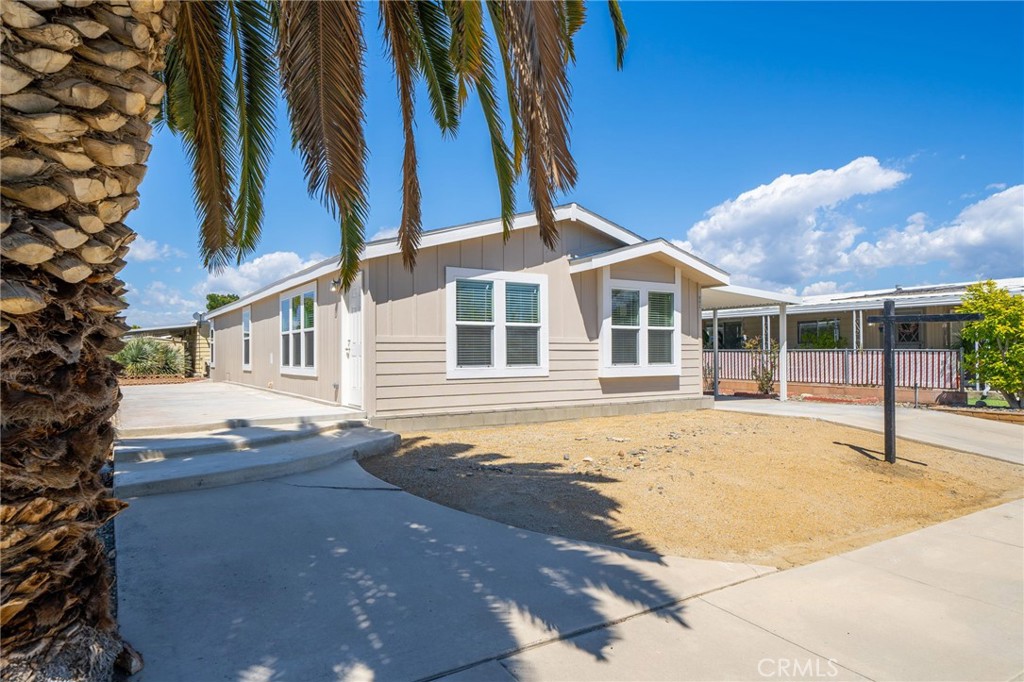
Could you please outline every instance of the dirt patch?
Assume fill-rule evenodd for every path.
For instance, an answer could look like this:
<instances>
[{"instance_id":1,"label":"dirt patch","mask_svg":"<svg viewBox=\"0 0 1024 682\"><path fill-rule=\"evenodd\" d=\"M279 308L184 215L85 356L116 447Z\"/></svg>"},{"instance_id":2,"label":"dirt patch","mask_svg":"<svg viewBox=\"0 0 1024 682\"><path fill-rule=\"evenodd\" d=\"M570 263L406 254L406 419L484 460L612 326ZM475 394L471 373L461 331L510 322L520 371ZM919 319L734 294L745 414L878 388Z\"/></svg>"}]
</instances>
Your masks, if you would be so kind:
<instances>
[{"instance_id":1,"label":"dirt patch","mask_svg":"<svg viewBox=\"0 0 1024 682\"><path fill-rule=\"evenodd\" d=\"M206 381L205 377L190 377L168 376L156 376L154 377L118 377L118 384L124 386L145 385L178 384Z\"/></svg>"},{"instance_id":2,"label":"dirt patch","mask_svg":"<svg viewBox=\"0 0 1024 682\"><path fill-rule=\"evenodd\" d=\"M882 434L811 420L709 411L603 418L522 426L409 434L396 452L364 460L361 464L371 473L410 492L445 505L527 529L627 548L688 557L759 563L783 567L802 564L1024 496L1024 467L900 440L896 466L884 463Z\"/></svg>"}]
</instances>

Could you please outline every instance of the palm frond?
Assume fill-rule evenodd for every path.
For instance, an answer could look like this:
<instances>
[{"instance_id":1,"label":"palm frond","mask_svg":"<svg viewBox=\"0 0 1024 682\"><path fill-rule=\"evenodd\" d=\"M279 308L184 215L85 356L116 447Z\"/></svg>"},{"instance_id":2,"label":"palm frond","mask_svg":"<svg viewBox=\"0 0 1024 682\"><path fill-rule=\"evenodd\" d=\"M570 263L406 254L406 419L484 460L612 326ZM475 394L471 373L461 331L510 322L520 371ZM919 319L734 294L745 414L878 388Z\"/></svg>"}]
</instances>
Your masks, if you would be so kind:
<instances>
[{"instance_id":1,"label":"palm frond","mask_svg":"<svg viewBox=\"0 0 1024 682\"><path fill-rule=\"evenodd\" d=\"M512 61L505 18L505 9L504 0L486 0L489 14L497 43L505 78L507 105L509 109L509 119L511 123L512 135L513 163L517 177L522 167L525 153L525 144L520 103L514 68Z\"/></svg>"},{"instance_id":2,"label":"palm frond","mask_svg":"<svg viewBox=\"0 0 1024 682\"><path fill-rule=\"evenodd\" d=\"M233 210L232 189L235 151L231 125L231 93L225 77L225 60L227 37L224 2L182 2L176 29L175 57L168 94L172 100L167 110L175 113L175 124L182 134L193 170L194 196L201 223L199 248L205 267L217 269L225 265L233 252Z\"/></svg>"},{"instance_id":3,"label":"palm frond","mask_svg":"<svg viewBox=\"0 0 1024 682\"><path fill-rule=\"evenodd\" d=\"M165 85L165 89L159 115L155 123L160 124L165 124L173 134L180 134L194 125L194 110L191 93L188 89L188 82L179 57L176 41L172 40L169 44L167 50L164 71L159 75Z\"/></svg>"},{"instance_id":4,"label":"palm frond","mask_svg":"<svg viewBox=\"0 0 1024 682\"><path fill-rule=\"evenodd\" d=\"M451 39L450 26L442 6L431 0L420 0L410 4L416 21L408 28L409 33L408 40L416 55L416 68L423 75L432 114L443 134L454 134L458 127L458 89L449 51ZM385 5L391 3L387 1L381 3L382 12Z\"/></svg>"},{"instance_id":5,"label":"palm frond","mask_svg":"<svg viewBox=\"0 0 1024 682\"><path fill-rule=\"evenodd\" d=\"M623 62L628 40L628 33L622 13L619 0L609 0L608 5L615 33L616 45L616 59L617 69L621 70L623 67Z\"/></svg>"},{"instance_id":6,"label":"palm frond","mask_svg":"<svg viewBox=\"0 0 1024 682\"><path fill-rule=\"evenodd\" d=\"M586 12L586 8L583 0L564 0L564 18L563 39L565 43L565 60L570 63L575 62L575 56L574 41L575 35L585 23Z\"/></svg>"},{"instance_id":7,"label":"palm frond","mask_svg":"<svg viewBox=\"0 0 1024 682\"><path fill-rule=\"evenodd\" d=\"M283 0L281 6L281 32L280 61L283 87L288 103L294 143L302 157L308 188L341 222L341 275L345 288L350 285L358 272L367 212L365 165L364 103L363 58L365 47L362 34L360 6L355 2Z\"/></svg>"},{"instance_id":8,"label":"palm frond","mask_svg":"<svg viewBox=\"0 0 1024 682\"><path fill-rule=\"evenodd\" d=\"M238 263L255 250L260 238L264 213L263 192L273 149L277 84L274 54L275 45L271 14L266 3L249 0L228 0L228 11L233 41L235 103L238 126L237 135L240 154L239 163L240 170L234 224L233 242Z\"/></svg>"},{"instance_id":9,"label":"palm frond","mask_svg":"<svg viewBox=\"0 0 1024 682\"><path fill-rule=\"evenodd\" d=\"M405 144L403 166L403 209L398 238L404 264L410 269L414 266L422 229L421 218L421 194L417 171L417 162L414 135L414 121L415 113L414 92L416 73L417 47L418 19L416 10L411 3L393 1L380 3L380 19L385 43L395 70L402 116Z\"/></svg>"},{"instance_id":10,"label":"palm frond","mask_svg":"<svg viewBox=\"0 0 1024 682\"><path fill-rule=\"evenodd\" d=\"M507 45L523 119L527 171L531 198L536 211L542 239L551 248L557 243L558 233L554 221L554 200L556 191L567 191L576 184L576 165L569 151L569 131L568 122L571 92L566 71L566 51L564 41L564 4L547 0L537 0L533 2L503 2L501 6L508 37Z\"/></svg>"},{"instance_id":11,"label":"palm frond","mask_svg":"<svg viewBox=\"0 0 1024 682\"><path fill-rule=\"evenodd\" d=\"M466 82L476 89L488 130L499 193L504 237L509 238L515 213L515 185L518 178L518 167L513 164L512 154L505 139L504 128L494 84L494 66L483 25L483 10L479 0L455 0L445 4L452 23L452 49L453 59L460 82Z\"/></svg>"}]
</instances>

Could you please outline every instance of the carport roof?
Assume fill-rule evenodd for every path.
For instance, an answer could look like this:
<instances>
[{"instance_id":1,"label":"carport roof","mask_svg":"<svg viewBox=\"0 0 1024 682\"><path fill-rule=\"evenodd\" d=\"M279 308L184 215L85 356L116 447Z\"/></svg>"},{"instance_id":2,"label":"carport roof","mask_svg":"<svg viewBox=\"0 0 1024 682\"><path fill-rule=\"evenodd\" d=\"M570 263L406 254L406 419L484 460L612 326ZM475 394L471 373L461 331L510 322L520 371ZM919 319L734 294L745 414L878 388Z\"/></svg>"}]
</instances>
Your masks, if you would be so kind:
<instances>
[{"instance_id":1,"label":"carport roof","mask_svg":"<svg viewBox=\"0 0 1024 682\"><path fill-rule=\"evenodd\" d=\"M785 304L790 305L802 303L803 298L784 293L732 285L716 287L710 287L702 290L701 299L702 310L714 310L761 307L771 305Z\"/></svg>"}]
</instances>

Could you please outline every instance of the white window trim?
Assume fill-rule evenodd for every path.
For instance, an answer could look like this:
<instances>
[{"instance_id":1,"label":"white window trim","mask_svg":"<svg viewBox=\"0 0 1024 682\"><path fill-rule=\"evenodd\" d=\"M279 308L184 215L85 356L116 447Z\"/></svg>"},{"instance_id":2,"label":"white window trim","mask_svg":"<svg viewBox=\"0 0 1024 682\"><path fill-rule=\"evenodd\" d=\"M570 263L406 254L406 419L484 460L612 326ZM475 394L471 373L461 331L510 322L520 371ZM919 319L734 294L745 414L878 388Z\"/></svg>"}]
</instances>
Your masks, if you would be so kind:
<instances>
[{"instance_id":1,"label":"white window trim","mask_svg":"<svg viewBox=\"0 0 1024 682\"><path fill-rule=\"evenodd\" d=\"M241 339L241 347L242 370L245 372L252 372L252 357L253 353L252 334L252 324L251 305L242 308ZM249 362L245 363L245 344L247 340L249 343ZM249 330L247 334L245 322L247 314L249 321Z\"/></svg>"},{"instance_id":2,"label":"white window trim","mask_svg":"<svg viewBox=\"0 0 1024 682\"><path fill-rule=\"evenodd\" d=\"M600 378L665 376L681 376L682 361L681 342L682 297L681 292L681 274L679 268L675 269L674 284L631 280L611 279L610 267L602 267L602 289L600 303L601 328L599 333L600 363L598 374ZM639 365L613 365L611 342L612 336L611 313L611 295L612 289L640 290L640 329L638 342ZM653 292L673 293L674 314L673 343L674 362L669 364L648 365L648 330L647 317L648 293Z\"/></svg>"},{"instance_id":3,"label":"white window trim","mask_svg":"<svg viewBox=\"0 0 1024 682\"><path fill-rule=\"evenodd\" d=\"M312 367L301 367L285 366L283 362L279 363L279 373L283 375L313 377L317 377L319 364L318 357L320 350L320 343L317 335L320 327L318 299L316 282L312 282L303 286L292 289L279 295L278 308L278 346L280 351L280 340L284 334L281 330L281 302L312 291L314 303L314 324L313 328L314 342L314 358ZM299 344L304 347L304 338Z\"/></svg>"},{"instance_id":4,"label":"white window trim","mask_svg":"<svg viewBox=\"0 0 1024 682\"><path fill-rule=\"evenodd\" d=\"M209 365L211 369L216 367L216 355L215 326L215 320L213 319L208 320L209 328L209 333L208 342L210 349L210 360Z\"/></svg>"},{"instance_id":5,"label":"white window trim","mask_svg":"<svg viewBox=\"0 0 1024 682\"><path fill-rule=\"evenodd\" d=\"M505 272L488 270L446 267L445 307L446 331L446 374L448 379L467 379L511 377L541 377L549 375L549 357L548 276L543 274ZM494 314L492 345L492 357L496 366L488 367L459 367L457 363L456 281L460 280L476 279L502 282L502 286L495 286L493 298ZM538 366L505 366L506 359L505 286L506 282L538 285L540 321L538 336Z\"/></svg>"}]
</instances>

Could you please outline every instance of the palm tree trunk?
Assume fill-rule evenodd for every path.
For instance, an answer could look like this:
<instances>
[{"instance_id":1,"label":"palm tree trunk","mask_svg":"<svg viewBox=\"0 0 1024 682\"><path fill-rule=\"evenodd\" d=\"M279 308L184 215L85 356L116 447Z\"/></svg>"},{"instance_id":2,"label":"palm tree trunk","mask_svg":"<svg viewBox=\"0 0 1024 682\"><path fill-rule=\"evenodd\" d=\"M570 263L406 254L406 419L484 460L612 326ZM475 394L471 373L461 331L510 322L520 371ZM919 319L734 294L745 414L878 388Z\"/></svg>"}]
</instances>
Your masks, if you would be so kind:
<instances>
[{"instance_id":1,"label":"palm tree trunk","mask_svg":"<svg viewBox=\"0 0 1024 682\"><path fill-rule=\"evenodd\" d=\"M137 189L145 173L152 124L164 87L152 74L160 70L178 6L159 0L4 0L0 8L2 31L0 88L2 172L0 355L3 442L0 517L2 659L0 669L4 679L108 679L121 644L109 604L109 574L97 529L126 505L110 497L99 476L100 467L112 456L113 416L121 398L110 354L122 347L124 285L116 276L135 234L122 221L138 203Z\"/></svg>"}]
</instances>

